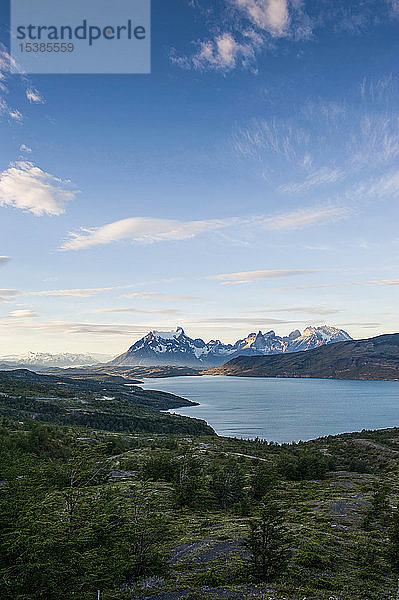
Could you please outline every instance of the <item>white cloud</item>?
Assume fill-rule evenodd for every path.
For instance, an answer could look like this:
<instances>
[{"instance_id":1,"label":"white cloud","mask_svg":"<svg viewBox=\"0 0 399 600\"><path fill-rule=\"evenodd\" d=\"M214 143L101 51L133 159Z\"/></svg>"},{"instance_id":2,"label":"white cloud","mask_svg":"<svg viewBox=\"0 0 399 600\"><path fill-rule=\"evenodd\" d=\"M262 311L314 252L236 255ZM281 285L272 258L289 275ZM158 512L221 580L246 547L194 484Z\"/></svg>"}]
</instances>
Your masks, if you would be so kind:
<instances>
[{"instance_id":1,"label":"white cloud","mask_svg":"<svg viewBox=\"0 0 399 600\"><path fill-rule=\"evenodd\" d=\"M11 163L8 169L7 169L0 174L0 205L7 205L30 212L38 216L45 214L52 215L59 215L65 212L65 204L69 201L75 199L76 193L70 190L70 182L64 181L57 177L44 171L30 162L24 162L20 161L15 163Z\"/></svg>"},{"instance_id":2,"label":"white cloud","mask_svg":"<svg viewBox=\"0 0 399 600\"><path fill-rule=\"evenodd\" d=\"M5 264L9 262L9 257L5 256L0 256L0 266Z\"/></svg>"},{"instance_id":3,"label":"white cloud","mask_svg":"<svg viewBox=\"0 0 399 600\"><path fill-rule=\"evenodd\" d=\"M244 12L253 24L263 30L267 30L273 35L285 35L289 19L287 0L233 0L233 4Z\"/></svg>"},{"instance_id":4,"label":"white cloud","mask_svg":"<svg viewBox=\"0 0 399 600\"><path fill-rule=\"evenodd\" d=\"M21 294L22 293L17 290L7 289L0 289L0 302L8 302L17 296Z\"/></svg>"},{"instance_id":5,"label":"white cloud","mask_svg":"<svg viewBox=\"0 0 399 600\"><path fill-rule=\"evenodd\" d=\"M306 192L313 188L328 185L334 184L344 179L346 175L342 169L338 168L332 169L328 167L323 167L308 175L304 181L296 183L285 184L280 186L279 190L283 192L292 194Z\"/></svg>"},{"instance_id":6,"label":"white cloud","mask_svg":"<svg viewBox=\"0 0 399 600\"><path fill-rule=\"evenodd\" d=\"M224 284L234 285L254 282L257 280L270 279L310 274L320 272L317 270L311 270L295 269L285 270L267 269L265 270L246 271L242 272L226 273L208 277L210 279L215 279L220 281Z\"/></svg>"},{"instance_id":7,"label":"white cloud","mask_svg":"<svg viewBox=\"0 0 399 600\"><path fill-rule=\"evenodd\" d=\"M181 314L179 310L173 309L165 309L143 310L137 309L127 307L129 308L116 308L100 309L93 311L96 313L120 313L143 314L152 314L172 316Z\"/></svg>"},{"instance_id":8,"label":"white cloud","mask_svg":"<svg viewBox=\"0 0 399 600\"><path fill-rule=\"evenodd\" d=\"M61 250L78 250L126 239L130 239L135 242L149 244L162 241L186 240L206 232L216 231L235 223L238 219L215 219L200 221L190 221L186 222L166 219L157 219L141 217L133 217L114 222L97 228L82 228L79 233L71 233L69 239L62 245Z\"/></svg>"},{"instance_id":9,"label":"white cloud","mask_svg":"<svg viewBox=\"0 0 399 600\"><path fill-rule=\"evenodd\" d=\"M19 309L12 311L9 315L10 318L20 319L29 318L33 318L38 316L33 310L27 309Z\"/></svg>"},{"instance_id":10,"label":"white cloud","mask_svg":"<svg viewBox=\"0 0 399 600\"><path fill-rule=\"evenodd\" d=\"M31 153L33 149L24 144L21 144L20 147L20 151L26 153Z\"/></svg>"},{"instance_id":11,"label":"white cloud","mask_svg":"<svg viewBox=\"0 0 399 600\"><path fill-rule=\"evenodd\" d=\"M218 33L205 40L197 42L198 50L191 56L176 56L176 50L171 54L171 61L184 68L190 68L204 70L219 70L223 72L230 71L237 67L242 67L256 72L256 56L263 49L270 47L275 47L275 41L280 38L285 38L293 40L308 39L312 34L312 23L305 11L303 0L226 0L225 3L219 3L219 11L215 10L215 20L213 28ZM224 31L220 31L220 23L224 23ZM192 8L203 10L197 4ZM206 18L209 22L209 13Z\"/></svg>"},{"instance_id":12,"label":"white cloud","mask_svg":"<svg viewBox=\"0 0 399 600\"><path fill-rule=\"evenodd\" d=\"M350 282L336 283L318 284L299 286L289 286L270 288L276 290L294 290L305 289L328 288L342 287L361 286L371 287L390 286L395 286L399 285L399 279L393 279L389 280L376 280L364 281Z\"/></svg>"},{"instance_id":13,"label":"white cloud","mask_svg":"<svg viewBox=\"0 0 399 600\"><path fill-rule=\"evenodd\" d=\"M173 296L160 293L156 292L136 292L128 294L124 294L120 297L125 298L150 299L161 299L167 301L181 301L198 300L199 298L195 296Z\"/></svg>"},{"instance_id":14,"label":"white cloud","mask_svg":"<svg viewBox=\"0 0 399 600\"><path fill-rule=\"evenodd\" d=\"M37 89L31 87L26 90L26 96L29 102L32 103L43 103L45 102L43 98Z\"/></svg>"},{"instance_id":15,"label":"white cloud","mask_svg":"<svg viewBox=\"0 0 399 600\"><path fill-rule=\"evenodd\" d=\"M7 51L4 45L0 43L0 118L4 116L14 121L18 122L22 121L22 115L20 111L14 108L10 107L5 97L7 90L6 81L9 75L11 66L15 66L15 62Z\"/></svg>"},{"instance_id":16,"label":"white cloud","mask_svg":"<svg viewBox=\"0 0 399 600\"><path fill-rule=\"evenodd\" d=\"M331 222L345 217L349 215L349 211L346 207L332 206L325 206L327 207L305 208L263 219L263 224L267 229L276 230L292 230L301 229L315 225Z\"/></svg>"},{"instance_id":17,"label":"white cloud","mask_svg":"<svg viewBox=\"0 0 399 600\"><path fill-rule=\"evenodd\" d=\"M18 122L22 121L23 117L20 111L16 109L12 109L4 99L0 98L0 116L5 115L7 116L14 121Z\"/></svg>"},{"instance_id":18,"label":"white cloud","mask_svg":"<svg viewBox=\"0 0 399 600\"><path fill-rule=\"evenodd\" d=\"M399 0L387 0L388 4L392 11L392 12L395 16L398 15L399 15Z\"/></svg>"},{"instance_id":19,"label":"white cloud","mask_svg":"<svg viewBox=\"0 0 399 600\"><path fill-rule=\"evenodd\" d=\"M366 199L377 200L392 199L392 198L396 199L399 193L399 170L395 170L387 173L381 177L368 180L364 183L361 183L347 191L346 196L349 201L355 199L359 200Z\"/></svg>"},{"instance_id":20,"label":"white cloud","mask_svg":"<svg viewBox=\"0 0 399 600\"><path fill-rule=\"evenodd\" d=\"M30 292L31 295L49 297L89 297L98 294L111 291L125 289L132 286L120 286L97 288L84 288L66 289L46 290L42 291Z\"/></svg>"},{"instance_id":21,"label":"white cloud","mask_svg":"<svg viewBox=\"0 0 399 600\"><path fill-rule=\"evenodd\" d=\"M230 32L224 32L219 34L212 39L206 41L200 42L199 49L190 59L186 57L178 57L172 56L172 62L186 68L193 68L199 70L213 70L225 72L234 69L237 64L247 65L253 61L255 54L255 49L262 44L261 38L253 32L249 30L242 33L242 40L240 41Z\"/></svg>"},{"instance_id":22,"label":"white cloud","mask_svg":"<svg viewBox=\"0 0 399 600\"><path fill-rule=\"evenodd\" d=\"M240 226L247 226L277 230L293 230L334 221L346 216L350 213L346 208L334 206L307 208L271 216L265 215L249 217L234 217L223 219L214 219L198 221L181 221L140 217L133 217L114 222L103 226L90 228L83 228L77 233L71 233L60 249L65 251L72 250L79 250L127 239L137 243L151 244L156 242L188 240L202 234L212 232L218 232L229 227Z\"/></svg>"},{"instance_id":23,"label":"white cloud","mask_svg":"<svg viewBox=\"0 0 399 600\"><path fill-rule=\"evenodd\" d=\"M276 312L301 314L306 315L310 315L314 314L321 315L328 315L337 313L343 311L339 309L328 308L309 306L297 306L295 307L280 308L268 309L262 309L250 311L256 313L263 312L272 313Z\"/></svg>"},{"instance_id":24,"label":"white cloud","mask_svg":"<svg viewBox=\"0 0 399 600\"><path fill-rule=\"evenodd\" d=\"M23 73L15 59L9 54L5 46L0 43L0 118L4 116L9 119L16 122L20 122L24 119L21 111L10 106L5 98L8 91L7 82L10 73L17 73L21 75L20 81L25 89L25 94L26 100L31 103L43 103L45 102L39 91L30 85L29 79Z\"/></svg>"},{"instance_id":25,"label":"white cloud","mask_svg":"<svg viewBox=\"0 0 399 600\"><path fill-rule=\"evenodd\" d=\"M21 319L9 317L8 320L0 321L0 329L10 329L14 332L20 329L25 333L28 331L49 333L59 336L64 334L67 335L73 334L86 336L91 335L108 336L125 335L130 338L133 336L141 336L148 332L148 330L153 328L153 323L136 326L120 324L108 324L69 322L49 322L25 321Z\"/></svg>"}]
</instances>

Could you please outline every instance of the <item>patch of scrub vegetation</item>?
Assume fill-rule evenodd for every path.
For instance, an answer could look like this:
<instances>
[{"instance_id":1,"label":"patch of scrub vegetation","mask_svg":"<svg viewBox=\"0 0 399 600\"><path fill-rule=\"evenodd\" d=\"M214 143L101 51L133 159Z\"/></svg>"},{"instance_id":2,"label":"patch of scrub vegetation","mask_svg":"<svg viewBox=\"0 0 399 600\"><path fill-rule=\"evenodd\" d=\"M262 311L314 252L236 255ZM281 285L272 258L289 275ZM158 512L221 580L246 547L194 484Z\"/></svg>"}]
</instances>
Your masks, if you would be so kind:
<instances>
[{"instance_id":1,"label":"patch of scrub vegetation","mask_svg":"<svg viewBox=\"0 0 399 600\"><path fill-rule=\"evenodd\" d=\"M398 428L332 436L304 443L279 445L267 442L182 434L114 433L93 429L44 424L33 420L2 419L0 425L0 537L0 597L5 599L50 600L64 597L95 598L99 589L102 599L159 600L230 598L241 599L386 600L395 597L399 570L398 463Z\"/></svg>"}]
</instances>

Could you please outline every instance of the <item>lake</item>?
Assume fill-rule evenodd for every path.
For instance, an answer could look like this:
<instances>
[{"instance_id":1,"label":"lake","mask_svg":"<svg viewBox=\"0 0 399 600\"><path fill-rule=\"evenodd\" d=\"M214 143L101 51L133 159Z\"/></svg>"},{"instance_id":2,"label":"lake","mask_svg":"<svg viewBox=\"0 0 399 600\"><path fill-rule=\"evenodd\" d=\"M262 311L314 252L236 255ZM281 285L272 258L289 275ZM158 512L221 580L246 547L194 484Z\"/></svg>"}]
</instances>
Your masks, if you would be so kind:
<instances>
[{"instance_id":1,"label":"lake","mask_svg":"<svg viewBox=\"0 0 399 600\"><path fill-rule=\"evenodd\" d=\"M211 376L145 379L142 388L169 392L200 403L199 406L174 409L169 412L206 420L219 435L246 438L258 437L277 442L303 441L330 434L399 426L399 382L313 379L251 378L220 376Z\"/></svg>"}]
</instances>

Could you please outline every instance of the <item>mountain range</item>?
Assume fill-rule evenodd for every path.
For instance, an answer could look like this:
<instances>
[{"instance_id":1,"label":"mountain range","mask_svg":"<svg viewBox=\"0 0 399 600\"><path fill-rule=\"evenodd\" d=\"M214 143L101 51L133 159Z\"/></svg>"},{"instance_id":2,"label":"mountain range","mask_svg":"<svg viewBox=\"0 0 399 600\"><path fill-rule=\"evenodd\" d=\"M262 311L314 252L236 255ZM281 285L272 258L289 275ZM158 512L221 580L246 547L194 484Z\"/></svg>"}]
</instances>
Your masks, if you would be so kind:
<instances>
[{"instance_id":1,"label":"mountain range","mask_svg":"<svg viewBox=\"0 0 399 600\"><path fill-rule=\"evenodd\" d=\"M193 339L186 335L183 329L179 327L174 331L163 332L154 330L136 342L124 353L112 360L108 365L117 366L152 366L161 365L199 367L214 367L219 366L238 356L262 356L305 351L325 345L353 339L348 333L341 329L325 325L320 327L307 327L302 334L299 330L292 331L288 336L280 337L274 331L251 333L245 338L239 340L232 344L224 344L218 340L213 340L206 342L200 338Z\"/></svg>"},{"instance_id":2,"label":"mountain range","mask_svg":"<svg viewBox=\"0 0 399 600\"><path fill-rule=\"evenodd\" d=\"M308 352L297 352L283 355L255 357L241 356L234 358L223 366L204 372L208 374L247 377L331 378L336 379L399 380L399 333L383 335L368 339L343 341L332 345L326 345L313 349Z\"/></svg>"},{"instance_id":3,"label":"mountain range","mask_svg":"<svg viewBox=\"0 0 399 600\"><path fill-rule=\"evenodd\" d=\"M58 354L30 352L24 355L13 355L5 356L0 358L0 367L4 369L15 368L42 369L57 367L63 368L88 366L100 363L107 363L111 358L111 356L97 353L89 354L84 353L80 354L74 354L66 352Z\"/></svg>"}]
</instances>

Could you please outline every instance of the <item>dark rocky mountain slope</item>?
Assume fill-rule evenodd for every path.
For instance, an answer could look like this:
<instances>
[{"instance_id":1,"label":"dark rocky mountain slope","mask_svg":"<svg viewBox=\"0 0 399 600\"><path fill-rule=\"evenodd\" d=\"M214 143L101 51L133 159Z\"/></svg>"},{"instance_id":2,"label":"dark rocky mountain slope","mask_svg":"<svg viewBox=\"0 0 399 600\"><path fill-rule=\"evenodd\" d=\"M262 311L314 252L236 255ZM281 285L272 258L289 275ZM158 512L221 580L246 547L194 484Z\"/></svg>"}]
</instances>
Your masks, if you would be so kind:
<instances>
[{"instance_id":1,"label":"dark rocky mountain slope","mask_svg":"<svg viewBox=\"0 0 399 600\"><path fill-rule=\"evenodd\" d=\"M333 378L340 379L399 380L399 333L378 336L370 339L345 341L322 346L311 350L271 356L253 357L240 356L231 360L223 366L207 371L206 374L258 377Z\"/></svg>"}]
</instances>

